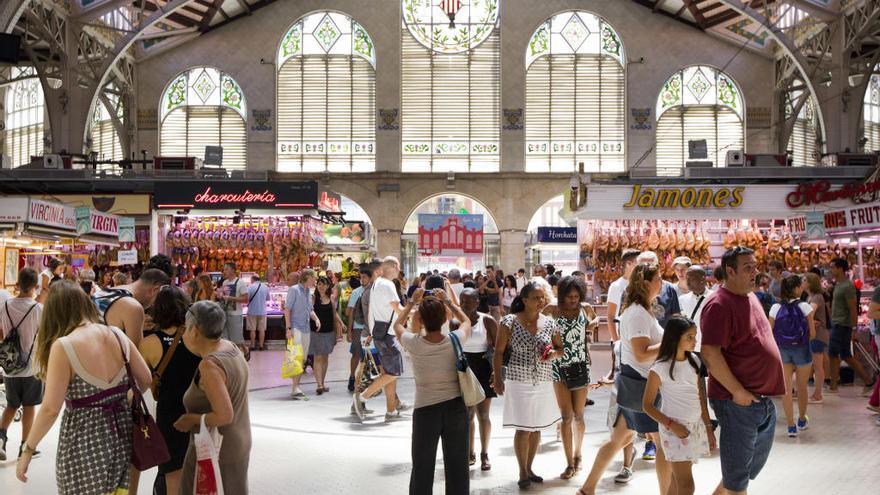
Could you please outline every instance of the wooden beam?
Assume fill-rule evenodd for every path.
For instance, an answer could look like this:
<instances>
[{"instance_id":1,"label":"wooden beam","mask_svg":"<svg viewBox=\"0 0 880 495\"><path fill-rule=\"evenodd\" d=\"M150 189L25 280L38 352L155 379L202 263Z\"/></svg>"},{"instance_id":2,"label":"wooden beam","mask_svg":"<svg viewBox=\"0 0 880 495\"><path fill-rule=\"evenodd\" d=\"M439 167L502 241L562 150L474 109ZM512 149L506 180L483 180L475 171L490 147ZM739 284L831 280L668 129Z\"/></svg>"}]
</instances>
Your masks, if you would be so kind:
<instances>
[{"instance_id":1,"label":"wooden beam","mask_svg":"<svg viewBox=\"0 0 880 495\"><path fill-rule=\"evenodd\" d=\"M740 14L733 10L728 10L707 19L706 18L705 29L708 29L733 19L740 16Z\"/></svg>"},{"instance_id":2,"label":"wooden beam","mask_svg":"<svg viewBox=\"0 0 880 495\"><path fill-rule=\"evenodd\" d=\"M696 28L701 29L701 27L695 23L687 19L677 16L679 15L674 14L662 9L656 11L657 14L668 17L687 25ZM632 0L636 3L643 6L653 10L655 0Z\"/></svg>"},{"instance_id":3,"label":"wooden beam","mask_svg":"<svg viewBox=\"0 0 880 495\"><path fill-rule=\"evenodd\" d=\"M224 20L228 20L230 17L225 11L222 7L218 9L218 11L223 18Z\"/></svg>"},{"instance_id":4,"label":"wooden beam","mask_svg":"<svg viewBox=\"0 0 880 495\"><path fill-rule=\"evenodd\" d=\"M204 33L210 26L212 20L222 4L224 0L214 0L212 5L204 14L200 23L199 30Z\"/></svg>"},{"instance_id":5,"label":"wooden beam","mask_svg":"<svg viewBox=\"0 0 880 495\"><path fill-rule=\"evenodd\" d=\"M652 11L655 13L662 8L662 7L665 2L665 0L656 0L653 7Z\"/></svg>"},{"instance_id":6,"label":"wooden beam","mask_svg":"<svg viewBox=\"0 0 880 495\"><path fill-rule=\"evenodd\" d=\"M698 24L702 29L706 29L706 20L701 11L697 7L692 0L683 0L684 4L687 8Z\"/></svg>"}]
</instances>

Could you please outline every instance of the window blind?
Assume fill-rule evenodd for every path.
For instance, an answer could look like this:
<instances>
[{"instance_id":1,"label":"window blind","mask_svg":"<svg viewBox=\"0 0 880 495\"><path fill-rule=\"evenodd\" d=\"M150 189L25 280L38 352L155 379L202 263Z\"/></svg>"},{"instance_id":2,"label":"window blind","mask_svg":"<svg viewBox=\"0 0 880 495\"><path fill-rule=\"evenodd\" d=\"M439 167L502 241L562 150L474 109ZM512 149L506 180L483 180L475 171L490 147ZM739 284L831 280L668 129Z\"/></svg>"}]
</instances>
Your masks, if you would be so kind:
<instances>
[{"instance_id":1,"label":"window blind","mask_svg":"<svg viewBox=\"0 0 880 495\"><path fill-rule=\"evenodd\" d=\"M869 121L864 121L864 136L867 140L865 147L865 152L872 153L880 150L880 124Z\"/></svg>"},{"instance_id":2,"label":"window blind","mask_svg":"<svg viewBox=\"0 0 880 495\"><path fill-rule=\"evenodd\" d=\"M246 168L246 131L245 122L236 111L226 107L206 106L190 106L177 109L168 114L163 121L160 136L160 153L164 156L191 156L204 159L205 146L223 146L223 167L232 170L242 170Z\"/></svg>"},{"instance_id":3,"label":"window blind","mask_svg":"<svg viewBox=\"0 0 880 495\"><path fill-rule=\"evenodd\" d=\"M586 172L619 172L625 169L624 143L625 139L625 77L623 68L611 56L560 54L541 57L533 62L527 71L525 121L526 143L526 172L571 172L577 170L578 162L584 162Z\"/></svg>"},{"instance_id":4,"label":"window blind","mask_svg":"<svg viewBox=\"0 0 880 495\"><path fill-rule=\"evenodd\" d=\"M656 162L657 174L661 176L679 176L689 156L689 141L706 139L708 155L706 161L712 161L715 167L725 166L727 152L733 150L744 150L744 129L740 117L730 108L704 105L676 106L665 111L657 123L656 130Z\"/></svg>"},{"instance_id":5,"label":"window blind","mask_svg":"<svg viewBox=\"0 0 880 495\"><path fill-rule=\"evenodd\" d=\"M278 170L289 172L370 172L375 170L375 71L368 61L356 56L317 56L309 55L290 59L282 66L278 76Z\"/></svg>"},{"instance_id":6,"label":"window blind","mask_svg":"<svg viewBox=\"0 0 880 495\"><path fill-rule=\"evenodd\" d=\"M97 153L97 160L107 160L118 161L123 159L121 144L115 128L111 120L101 120L92 126L91 136L92 144L91 151ZM98 170L112 169L114 166L107 164L102 164L97 166Z\"/></svg>"},{"instance_id":7,"label":"window blind","mask_svg":"<svg viewBox=\"0 0 880 495\"><path fill-rule=\"evenodd\" d=\"M29 126L6 130L4 134L4 147L3 154L8 155L11 161L11 167L17 167L29 164L31 160L31 156L41 156L44 152L44 124L38 124Z\"/></svg>"},{"instance_id":8,"label":"window blind","mask_svg":"<svg viewBox=\"0 0 880 495\"><path fill-rule=\"evenodd\" d=\"M466 52L454 54L436 53L419 44L405 27L402 31L402 91L401 106L402 172L497 172L500 167L500 34L497 29L480 45Z\"/></svg>"},{"instance_id":9,"label":"window blind","mask_svg":"<svg viewBox=\"0 0 880 495\"><path fill-rule=\"evenodd\" d=\"M817 165L819 161L819 157L816 134L814 126L811 120L804 118L798 118L795 122L793 129L787 148L792 154L793 166L812 166Z\"/></svg>"}]
</instances>

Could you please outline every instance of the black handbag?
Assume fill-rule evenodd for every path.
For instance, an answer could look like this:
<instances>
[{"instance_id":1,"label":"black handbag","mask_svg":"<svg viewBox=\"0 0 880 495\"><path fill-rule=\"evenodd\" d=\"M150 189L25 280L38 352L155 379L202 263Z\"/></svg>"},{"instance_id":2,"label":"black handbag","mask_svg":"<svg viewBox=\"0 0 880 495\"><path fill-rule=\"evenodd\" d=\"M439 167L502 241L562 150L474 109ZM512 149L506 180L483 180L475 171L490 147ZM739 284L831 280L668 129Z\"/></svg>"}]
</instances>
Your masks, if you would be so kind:
<instances>
[{"instance_id":1,"label":"black handbag","mask_svg":"<svg viewBox=\"0 0 880 495\"><path fill-rule=\"evenodd\" d=\"M625 408L634 412L643 413L643 398L647 383L647 379L643 378L636 370L628 365L622 365L620 371L617 375L615 382L617 389L617 404L621 407ZM655 407L659 407L660 397L659 392L654 402Z\"/></svg>"},{"instance_id":2,"label":"black handbag","mask_svg":"<svg viewBox=\"0 0 880 495\"><path fill-rule=\"evenodd\" d=\"M371 331L371 335L374 340L384 340L389 332L391 323L387 322L375 321L373 327Z\"/></svg>"},{"instance_id":3,"label":"black handbag","mask_svg":"<svg viewBox=\"0 0 880 495\"><path fill-rule=\"evenodd\" d=\"M560 373L562 380L566 385L569 390L575 390L585 388L590 382L590 370L586 362L576 362L560 368Z\"/></svg>"}]
</instances>

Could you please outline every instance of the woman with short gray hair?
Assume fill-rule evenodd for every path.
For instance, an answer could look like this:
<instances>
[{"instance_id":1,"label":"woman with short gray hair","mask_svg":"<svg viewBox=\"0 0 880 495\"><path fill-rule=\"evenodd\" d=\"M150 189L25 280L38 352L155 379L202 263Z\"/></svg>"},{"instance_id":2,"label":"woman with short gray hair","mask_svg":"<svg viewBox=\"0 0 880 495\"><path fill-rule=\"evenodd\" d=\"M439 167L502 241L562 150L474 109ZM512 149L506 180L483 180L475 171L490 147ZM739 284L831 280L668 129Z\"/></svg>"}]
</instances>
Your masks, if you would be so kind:
<instances>
[{"instance_id":1,"label":"woman with short gray hair","mask_svg":"<svg viewBox=\"0 0 880 495\"><path fill-rule=\"evenodd\" d=\"M211 301L199 301L191 306L186 315L186 330L183 337L184 344L192 353L202 358L201 362L192 383L183 398L187 413L181 416L173 426L179 431L194 432L198 427L203 415L206 426L218 428L223 440L219 456L220 470L225 493L248 494L247 474L251 447L251 432L248 401L248 367L243 355L236 345L221 338L227 316L221 305ZM193 489L196 459L193 443L191 438L183 468L180 493L191 493Z\"/></svg>"}]
</instances>

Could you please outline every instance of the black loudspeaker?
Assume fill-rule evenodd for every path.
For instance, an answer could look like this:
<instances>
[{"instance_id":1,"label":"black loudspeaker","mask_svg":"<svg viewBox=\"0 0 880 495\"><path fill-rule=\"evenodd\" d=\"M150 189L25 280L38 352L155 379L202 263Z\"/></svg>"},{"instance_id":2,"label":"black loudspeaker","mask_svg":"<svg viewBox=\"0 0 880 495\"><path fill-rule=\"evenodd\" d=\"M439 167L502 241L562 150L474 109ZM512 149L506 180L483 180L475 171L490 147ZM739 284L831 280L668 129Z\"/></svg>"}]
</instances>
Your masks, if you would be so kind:
<instances>
[{"instance_id":1,"label":"black loudspeaker","mask_svg":"<svg viewBox=\"0 0 880 495\"><path fill-rule=\"evenodd\" d=\"M0 33L0 63L16 64L19 62L21 42L21 37L17 35L5 33Z\"/></svg>"}]
</instances>

